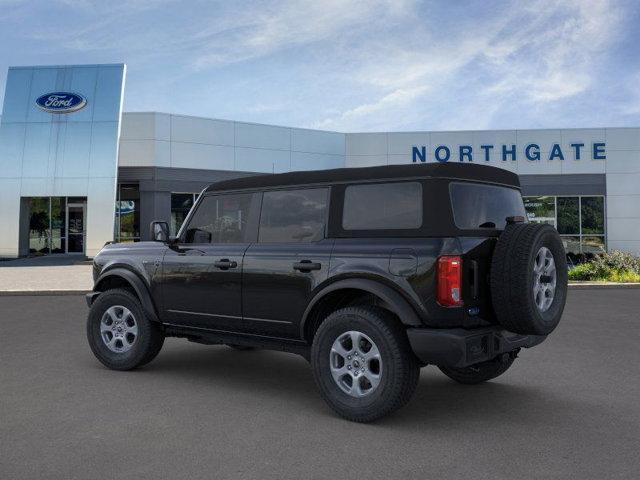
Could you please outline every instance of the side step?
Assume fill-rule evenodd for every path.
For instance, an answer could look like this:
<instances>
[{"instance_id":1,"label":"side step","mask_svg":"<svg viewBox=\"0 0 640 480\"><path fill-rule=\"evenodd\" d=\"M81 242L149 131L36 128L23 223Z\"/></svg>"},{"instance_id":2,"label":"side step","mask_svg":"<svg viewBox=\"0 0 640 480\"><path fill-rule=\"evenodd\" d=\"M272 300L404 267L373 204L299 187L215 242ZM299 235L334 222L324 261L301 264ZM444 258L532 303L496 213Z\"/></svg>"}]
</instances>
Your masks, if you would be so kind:
<instances>
[{"instance_id":1,"label":"side step","mask_svg":"<svg viewBox=\"0 0 640 480\"><path fill-rule=\"evenodd\" d=\"M196 343L211 345L220 344L230 344L293 353L300 355L309 360L310 356L310 347L305 342L282 338L277 338L251 334L242 334L221 330L213 330L169 324L163 324L165 329L165 336L184 338Z\"/></svg>"}]
</instances>

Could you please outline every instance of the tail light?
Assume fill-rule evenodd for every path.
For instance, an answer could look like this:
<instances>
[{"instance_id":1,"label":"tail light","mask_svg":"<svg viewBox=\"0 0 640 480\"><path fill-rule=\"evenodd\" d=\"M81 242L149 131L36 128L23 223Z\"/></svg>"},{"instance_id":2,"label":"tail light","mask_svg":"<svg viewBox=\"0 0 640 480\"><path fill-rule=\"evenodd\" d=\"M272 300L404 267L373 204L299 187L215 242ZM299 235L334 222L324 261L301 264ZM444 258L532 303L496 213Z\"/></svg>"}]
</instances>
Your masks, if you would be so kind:
<instances>
[{"instance_id":1,"label":"tail light","mask_svg":"<svg viewBox=\"0 0 640 480\"><path fill-rule=\"evenodd\" d=\"M461 281L462 261L460 256L440 256L437 261L437 301L440 305L449 307L454 306L458 306L462 304L461 295Z\"/></svg>"}]
</instances>

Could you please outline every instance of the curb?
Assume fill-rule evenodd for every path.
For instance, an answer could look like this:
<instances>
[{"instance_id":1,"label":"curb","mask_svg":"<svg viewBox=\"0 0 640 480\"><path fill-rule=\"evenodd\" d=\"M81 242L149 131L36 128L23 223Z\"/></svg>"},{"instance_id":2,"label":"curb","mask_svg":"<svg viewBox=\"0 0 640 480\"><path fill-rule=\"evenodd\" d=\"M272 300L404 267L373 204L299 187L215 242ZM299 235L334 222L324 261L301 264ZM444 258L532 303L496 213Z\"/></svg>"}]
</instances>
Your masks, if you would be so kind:
<instances>
[{"instance_id":1,"label":"curb","mask_svg":"<svg viewBox=\"0 0 640 480\"><path fill-rule=\"evenodd\" d=\"M62 296L83 295L91 292L91 290L20 290L12 291L0 291L0 297L5 296Z\"/></svg>"},{"instance_id":2,"label":"curb","mask_svg":"<svg viewBox=\"0 0 640 480\"><path fill-rule=\"evenodd\" d=\"M624 283L602 282L581 282L571 283L571 282L567 285L571 289L578 290L601 289L614 289L618 288L623 289L640 289L640 283Z\"/></svg>"}]
</instances>

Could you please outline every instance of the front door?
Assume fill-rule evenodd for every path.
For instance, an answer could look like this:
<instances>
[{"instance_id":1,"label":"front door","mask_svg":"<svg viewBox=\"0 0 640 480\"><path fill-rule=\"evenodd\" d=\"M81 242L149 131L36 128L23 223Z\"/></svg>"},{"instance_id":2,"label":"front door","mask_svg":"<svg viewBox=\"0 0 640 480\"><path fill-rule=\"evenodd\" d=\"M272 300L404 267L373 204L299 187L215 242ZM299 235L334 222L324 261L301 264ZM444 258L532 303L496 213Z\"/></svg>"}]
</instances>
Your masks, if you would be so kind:
<instances>
[{"instance_id":1,"label":"front door","mask_svg":"<svg viewBox=\"0 0 640 480\"><path fill-rule=\"evenodd\" d=\"M86 225L86 204L82 203L67 203L66 214L67 236L67 253L74 253L83 254L85 251Z\"/></svg>"},{"instance_id":2,"label":"front door","mask_svg":"<svg viewBox=\"0 0 640 480\"><path fill-rule=\"evenodd\" d=\"M242 309L241 292L244 253L256 237L259 208L259 195L250 193L216 195L210 194L202 197L195 206L179 236L179 240L166 251L163 260L161 282L163 301L163 321L171 324L218 330L236 331L241 329Z\"/></svg>"}]
</instances>

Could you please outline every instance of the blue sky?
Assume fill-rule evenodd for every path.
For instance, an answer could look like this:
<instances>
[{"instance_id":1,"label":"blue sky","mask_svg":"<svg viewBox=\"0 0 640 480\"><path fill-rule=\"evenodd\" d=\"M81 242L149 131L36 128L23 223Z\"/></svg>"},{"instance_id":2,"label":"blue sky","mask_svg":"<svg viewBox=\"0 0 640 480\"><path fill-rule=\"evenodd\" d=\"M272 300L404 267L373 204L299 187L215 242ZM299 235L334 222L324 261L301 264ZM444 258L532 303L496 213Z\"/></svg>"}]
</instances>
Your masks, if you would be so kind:
<instances>
[{"instance_id":1,"label":"blue sky","mask_svg":"<svg viewBox=\"0 0 640 480\"><path fill-rule=\"evenodd\" d=\"M28 65L125 62L128 66L125 111L157 111L342 131L444 130L624 126L640 126L640 2L631 0L427 1L394 0L244 1L97 0L65 0L45 2L34 0L0 0L0 99L3 95L6 70L9 65Z\"/></svg>"}]
</instances>

